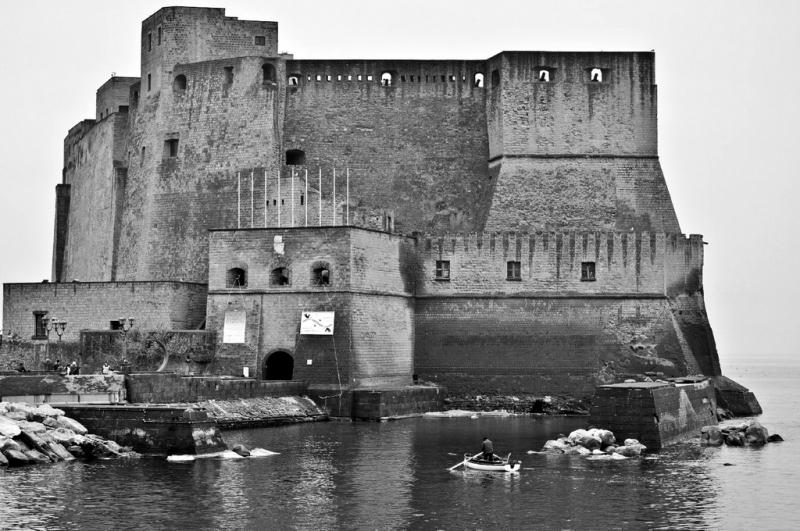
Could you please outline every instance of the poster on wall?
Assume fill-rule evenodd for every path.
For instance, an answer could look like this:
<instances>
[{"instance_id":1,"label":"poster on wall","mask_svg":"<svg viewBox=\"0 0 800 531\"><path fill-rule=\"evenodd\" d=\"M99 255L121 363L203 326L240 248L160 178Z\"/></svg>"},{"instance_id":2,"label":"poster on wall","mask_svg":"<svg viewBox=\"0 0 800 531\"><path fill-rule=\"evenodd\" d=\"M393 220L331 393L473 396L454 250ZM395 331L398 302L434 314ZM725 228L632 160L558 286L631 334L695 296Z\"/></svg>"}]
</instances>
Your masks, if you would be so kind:
<instances>
[{"instance_id":1,"label":"poster on wall","mask_svg":"<svg viewBox=\"0 0 800 531\"><path fill-rule=\"evenodd\" d=\"M223 333L223 343L245 343L245 333L246 315L245 311L226 311L225 313Z\"/></svg>"},{"instance_id":2,"label":"poster on wall","mask_svg":"<svg viewBox=\"0 0 800 531\"><path fill-rule=\"evenodd\" d=\"M334 327L334 316L335 312L315 312L303 311L301 314L301 320L300 335L333 335Z\"/></svg>"}]
</instances>

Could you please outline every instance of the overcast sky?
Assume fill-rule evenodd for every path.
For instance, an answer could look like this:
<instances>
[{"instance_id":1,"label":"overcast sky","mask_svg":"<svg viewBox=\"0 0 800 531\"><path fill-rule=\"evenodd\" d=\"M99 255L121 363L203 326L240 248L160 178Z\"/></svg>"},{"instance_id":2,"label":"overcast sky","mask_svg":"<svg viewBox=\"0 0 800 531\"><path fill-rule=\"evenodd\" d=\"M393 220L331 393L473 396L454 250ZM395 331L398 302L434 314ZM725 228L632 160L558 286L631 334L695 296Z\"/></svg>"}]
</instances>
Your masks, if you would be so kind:
<instances>
[{"instance_id":1,"label":"overcast sky","mask_svg":"<svg viewBox=\"0 0 800 531\"><path fill-rule=\"evenodd\" d=\"M299 1L203 1L178 4L227 8L227 16L279 22L279 49L300 59L341 58L484 59L504 50L655 50L659 108L659 150L665 175L683 232L703 234L706 242L705 297L722 362L750 357L791 357L797 350L794 340L799 320L791 302L800 299L800 265L798 239L798 127L800 123L800 1L506 1ZM0 282L35 282L50 277L55 186L61 180L63 139L69 128L81 120L94 117L95 90L113 74L138 77L140 21L168 3L153 1L30 0L4 3L0 29L0 135Z\"/></svg>"}]
</instances>

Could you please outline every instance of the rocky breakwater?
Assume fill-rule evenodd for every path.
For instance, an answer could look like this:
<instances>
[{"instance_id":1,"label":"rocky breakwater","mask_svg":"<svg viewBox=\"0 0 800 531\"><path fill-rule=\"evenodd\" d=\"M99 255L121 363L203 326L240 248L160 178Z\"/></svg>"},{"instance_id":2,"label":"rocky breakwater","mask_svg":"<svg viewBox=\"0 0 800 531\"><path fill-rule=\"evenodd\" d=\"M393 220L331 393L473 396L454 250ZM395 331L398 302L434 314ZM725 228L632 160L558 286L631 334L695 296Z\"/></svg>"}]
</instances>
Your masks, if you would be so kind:
<instances>
[{"instance_id":1,"label":"rocky breakwater","mask_svg":"<svg viewBox=\"0 0 800 531\"><path fill-rule=\"evenodd\" d=\"M702 445L707 446L723 446L722 445L742 447L743 446L762 446L771 442L780 442L784 439L778 434L770 435L766 428L756 421L749 421L751 422L733 425L719 426L712 425L701 427L700 436L700 441Z\"/></svg>"},{"instance_id":2,"label":"rocky breakwater","mask_svg":"<svg viewBox=\"0 0 800 531\"><path fill-rule=\"evenodd\" d=\"M646 450L646 446L635 439L627 439L620 444L611 430L592 428L587 430L579 429L572 432L567 436L560 435L556 440L548 440L543 447L543 452L586 456L596 459L623 459L640 456Z\"/></svg>"},{"instance_id":3,"label":"rocky breakwater","mask_svg":"<svg viewBox=\"0 0 800 531\"><path fill-rule=\"evenodd\" d=\"M88 433L87 429L77 421L64 415L64 411L52 407L46 404L35 406L22 403L0 402L0 466L48 463L73 460L77 458L93 458L134 457L139 455L127 448L122 447L113 441Z\"/></svg>"}]
</instances>

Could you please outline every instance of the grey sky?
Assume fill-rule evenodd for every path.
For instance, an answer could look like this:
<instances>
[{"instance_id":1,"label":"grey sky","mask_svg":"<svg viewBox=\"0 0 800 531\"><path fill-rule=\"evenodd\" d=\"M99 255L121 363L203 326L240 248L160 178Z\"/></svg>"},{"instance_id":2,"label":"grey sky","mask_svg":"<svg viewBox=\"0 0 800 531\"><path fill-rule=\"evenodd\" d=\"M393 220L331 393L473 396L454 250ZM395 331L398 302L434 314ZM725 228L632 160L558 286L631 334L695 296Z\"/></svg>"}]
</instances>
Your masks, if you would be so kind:
<instances>
[{"instance_id":1,"label":"grey sky","mask_svg":"<svg viewBox=\"0 0 800 531\"><path fill-rule=\"evenodd\" d=\"M790 304L800 295L797 231L798 170L793 150L798 148L800 67L796 66L800 43L800 2L692 1L486 1L321 2L183 1L179 4L227 8L227 16L279 22L279 49L301 58L344 58L481 59L503 50L656 50L659 109L659 147L661 161L683 231L703 234L707 242L705 275L706 303L723 364L736 358L790 356L797 350L792 339L799 320ZM167 3L154 1L29 1L4 4L0 28L0 114L3 124L0 162L0 282L34 282L50 277L55 186L61 179L63 137L79 120L94 117L94 92L111 74L139 76L139 35L141 21Z\"/></svg>"}]
</instances>

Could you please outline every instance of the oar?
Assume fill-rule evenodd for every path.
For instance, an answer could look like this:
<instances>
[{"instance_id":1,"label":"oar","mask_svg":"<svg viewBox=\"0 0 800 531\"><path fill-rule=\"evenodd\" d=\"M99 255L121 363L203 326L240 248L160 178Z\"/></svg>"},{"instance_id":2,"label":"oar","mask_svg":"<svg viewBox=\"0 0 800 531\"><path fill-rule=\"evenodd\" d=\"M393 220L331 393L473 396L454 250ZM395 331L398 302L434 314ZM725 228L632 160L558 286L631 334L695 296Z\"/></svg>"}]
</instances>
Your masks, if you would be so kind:
<instances>
[{"instance_id":1,"label":"oar","mask_svg":"<svg viewBox=\"0 0 800 531\"><path fill-rule=\"evenodd\" d=\"M465 464L469 459L473 459L477 457L483 453L484 452L480 452L469 458L467 458L465 453L465 455L464 460L449 468L448 471L451 471L460 466L465 465Z\"/></svg>"}]
</instances>

